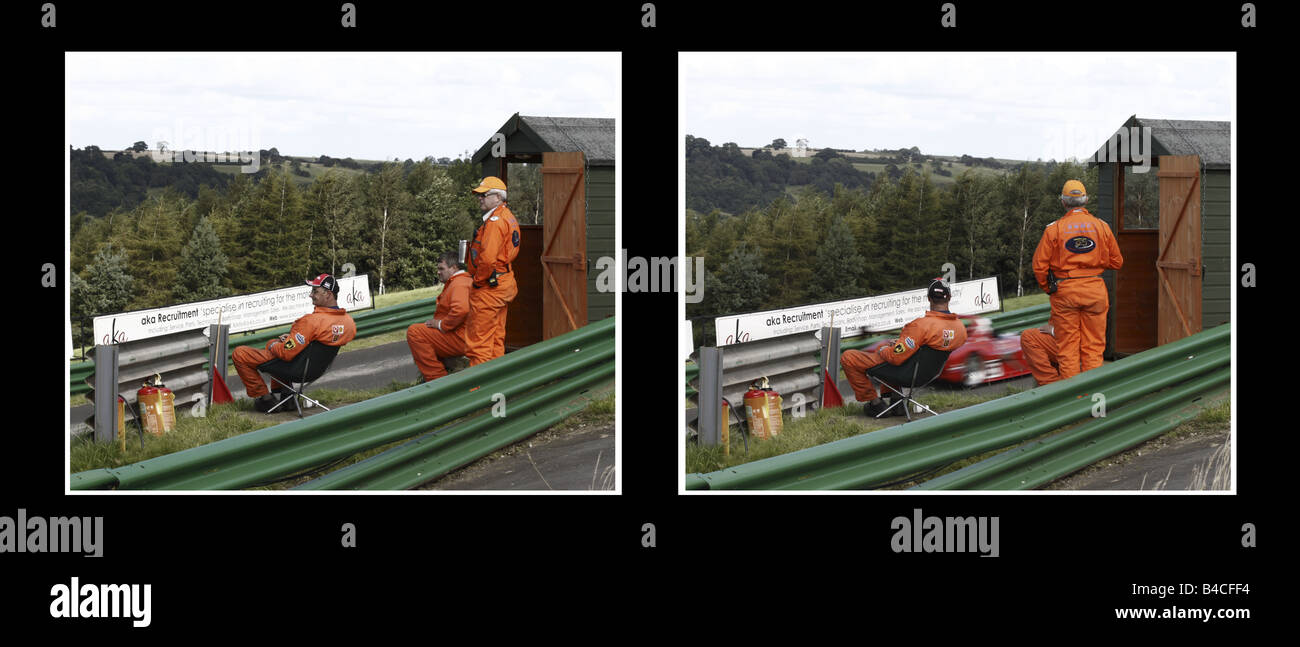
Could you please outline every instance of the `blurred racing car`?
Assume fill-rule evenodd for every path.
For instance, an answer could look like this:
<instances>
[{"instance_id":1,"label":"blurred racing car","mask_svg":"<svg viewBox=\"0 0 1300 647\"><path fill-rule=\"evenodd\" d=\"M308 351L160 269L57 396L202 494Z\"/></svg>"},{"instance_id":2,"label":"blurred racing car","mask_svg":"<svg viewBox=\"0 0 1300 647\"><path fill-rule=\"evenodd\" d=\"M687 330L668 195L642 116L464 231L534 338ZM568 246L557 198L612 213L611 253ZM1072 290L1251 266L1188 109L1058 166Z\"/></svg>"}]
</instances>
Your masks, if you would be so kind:
<instances>
[{"instance_id":1,"label":"blurred racing car","mask_svg":"<svg viewBox=\"0 0 1300 647\"><path fill-rule=\"evenodd\" d=\"M962 317L967 333L967 341L952 353L937 380L973 386L1030 374L1029 368L1023 357L1019 333L994 334L990 319L982 317ZM873 352L890 342L883 341L867 346L864 350Z\"/></svg>"}]
</instances>

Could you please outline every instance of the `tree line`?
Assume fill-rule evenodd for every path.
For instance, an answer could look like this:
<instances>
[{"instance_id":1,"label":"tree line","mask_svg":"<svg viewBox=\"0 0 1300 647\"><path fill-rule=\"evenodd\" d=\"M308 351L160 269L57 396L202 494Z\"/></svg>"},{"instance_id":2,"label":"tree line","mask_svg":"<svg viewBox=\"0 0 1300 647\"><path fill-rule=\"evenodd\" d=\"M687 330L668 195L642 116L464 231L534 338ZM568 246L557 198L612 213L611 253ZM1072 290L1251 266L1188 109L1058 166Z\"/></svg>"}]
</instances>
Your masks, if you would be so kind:
<instances>
[{"instance_id":1,"label":"tree line","mask_svg":"<svg viewBox=\"0 0 1300 647\"><path fill-rule=\"evenodd\" d=\"M708 140L686 135L686 184L687 208L703 212L716 209L729 213L739 213L760 205L765 205L787 194L788 187L808 185L830 193L837 184L851 189L868 187L875 175L855 169L846 157L833 150L825 149L816 154L808 163L795 162L788 154L773 154L766 150L757 150L750 156L745 155L736 143L726 143L719 147L712 146Z\"/></svg>"},{"instance_id":2,"label":"tree line","mask_svg":"<svg viewBox=\"0 0 1300 647\"><path fill-rule=\"evenodd\" d=\"M478 166L459 159L445 167L429 159L414 164L384 163L370 173L357 174L329 168L305 186L286 168L264 168L265 175L235 174L220 188L201 183L192 197L173 185L153 192L131 208L116 207L100 218L83 209L71 217L71 316L76 323L97 315L260 291L293 285L324 271L342 275L345 262L354 265L356 274L370 274L372 289L410 289L435 284L438 255L456 249L457 241L470 238L479 221L478 207L469 190L481 180ZM536 198L520 195L525 210ZM205 166L200 164L178 164L180 168Z\"/></svg>"},{"instance_id":3,"label":"tree line","mask_svg":"<svg viewBox=\"0 0 1300 647\"><path fill-rule=\"evenodd\" d=\"M1091 192L1097 190L1097 170L1071 161L1052 165L1025 163L1004 175L980 174L968 168L946 187L935 184L929 171L905 167L899 178L877 177L866 189L835 185L830 192L811 185L800 189L794 197L778 196L762 205L729 215L718 208L702 212L688 207L686 218L686 255L705 258L705 298L698 304L687 304L687 318L708 317L881 294L923 287L929 279L941 275L945 263L955 265L958 281L997 275L1004 297L1036 292L1030 260L1045 226L1065 213L1058 200L1061 187L1067 179L1081 179Z\"/></svg>"}]
</instances>

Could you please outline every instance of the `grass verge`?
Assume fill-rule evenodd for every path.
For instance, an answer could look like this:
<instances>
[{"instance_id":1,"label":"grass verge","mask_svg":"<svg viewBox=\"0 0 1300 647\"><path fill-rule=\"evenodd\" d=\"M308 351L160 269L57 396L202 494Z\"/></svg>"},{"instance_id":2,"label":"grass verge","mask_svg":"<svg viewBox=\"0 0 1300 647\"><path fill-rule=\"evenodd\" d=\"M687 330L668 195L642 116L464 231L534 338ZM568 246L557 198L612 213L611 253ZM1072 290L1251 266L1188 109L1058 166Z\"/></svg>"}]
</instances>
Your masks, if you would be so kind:
<instances>
[{"instance_id":1,"label":"grass verge","mask_svg":"<svg viewBox=\"0 0 1300 647\"><path fill-rule=\"evenodd\" d=\"M96 443L89 434L74 439L70 445L70 472L74 473L101 468L114 468L208 444L275 425L296 418L277 414L269 416L253 410L252 400L242 399L231 403L209 406L203 419L192 417L187 409L177 410L176 424L172 431L157 437L144 433L142 444L139 432L132 422L127 422L125 450L121 441L110 443ZM309 394L331 408L365 400L413 386L411 382L392 382L386 387L360 391L350 391L335 389L313 389Z\"/></svg>"},{"instance_id":2,"label":"grass verge","mask_svg":"<svg viewBox=\"0 0 1300 647\"><path fill-rule=\"evenodd\" d=\"M782 455L882 429L905 422L907 418L899 417L878 420L865 417L860 403L851 403L843 407L819 409L801 418L784 416L780 435L768 440L749 439L746 448L746 439L735 425L731 426L729 448L725 453L722 446L703 446L690 442L686 448L686 473L708 473L755 461ZM1007 394L976 395L962 391L936 391L918 399L938 412L952 411L1002 397Z\"/></svg>"}]
</instances>

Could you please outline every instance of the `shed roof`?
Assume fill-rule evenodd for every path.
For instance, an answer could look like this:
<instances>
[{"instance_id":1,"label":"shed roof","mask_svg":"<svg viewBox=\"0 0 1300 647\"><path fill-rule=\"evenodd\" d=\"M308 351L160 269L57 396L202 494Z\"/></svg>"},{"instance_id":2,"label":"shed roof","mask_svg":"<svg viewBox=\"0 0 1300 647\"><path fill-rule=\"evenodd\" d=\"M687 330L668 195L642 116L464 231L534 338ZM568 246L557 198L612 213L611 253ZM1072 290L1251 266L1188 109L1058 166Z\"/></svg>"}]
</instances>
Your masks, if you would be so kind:
<instances>
[{"instance_id":1,"label":"shed roof","mask_svg":"<svg viewBox=\"0 0 1300 647\"><path fill-rule=\"evenodd\" d=\"M615 120L610 118L589 118L522 116L516 113L498 131L506 137L506 150L511 154L535 154L545 152L583 152L590 166L613 166L615 162ZM489 157L493 141L489 140L472 156L472 161L477 164Z\"/></svg>"},{"instance_id":2,"label":"shed roof","mask_svg":"<svg viewBox=\"0 0 1300 647\"><path fill-rule=\"evenodd\" d=\"M1151 128L1151 155L1199 155L1206 170L1225 170L1231 168L1231 123L1223 121L1201 121L1140 118L1134 115L1120 128L1143 127ZM1097 159L1106 159L1109 143L1107 139L1092 157L1089 166L1098 165Z\"/></svg>"}]
</instances>

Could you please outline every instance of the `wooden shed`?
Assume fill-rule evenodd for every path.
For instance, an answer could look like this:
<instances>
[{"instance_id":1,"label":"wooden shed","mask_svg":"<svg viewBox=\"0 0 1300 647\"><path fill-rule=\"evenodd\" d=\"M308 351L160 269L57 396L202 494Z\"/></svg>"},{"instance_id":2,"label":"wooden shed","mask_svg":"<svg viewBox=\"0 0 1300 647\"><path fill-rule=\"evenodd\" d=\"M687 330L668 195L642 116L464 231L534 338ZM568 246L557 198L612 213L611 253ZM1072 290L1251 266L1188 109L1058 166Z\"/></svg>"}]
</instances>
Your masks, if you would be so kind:
<instances>
[{"instance_id":1,"label":"wooden shed","mask_svg":"<svg viewBox=\"0 0 1300 647\"><path fill-rule=\"evenodd\" d=\"M481 165L483 175L500 177L510 189L509 163L541 164L542 184L541 190L542 224L521 225L521 251L514 265L519 294L508 311L506 345L513 349L550 338L615 314L615 294L597 290L596 278L600 273L595 260L604 257L617 259L615 244L615 119L598 118L524 117L516 113L497 131L504 139L494 135L473 155L472 162ZM493 155L504 150L504 156Z\"/></svg>"},{"instance_id":2,"label":"wooden shed","mask_svg":"<svg viewBox=\"0 0 1300 647\"><path fill-rule=\"evenodd\" d=\"M1132 117L1095 153L1089 166L1099 166L1098 184L1088 205L1091 212L1112 226L1125 261L1121 270L1106 273L1111 302L1108 326L1108 356L1120 357L1170 342L1229 321L1231 285L1231 122L1183 121ZM1126 152L1125 141L1146 157L1149 169ZM1150 150L1145 150L1147 134L1141 129L1149 129Z\"/></svg>"}]
</instances>

